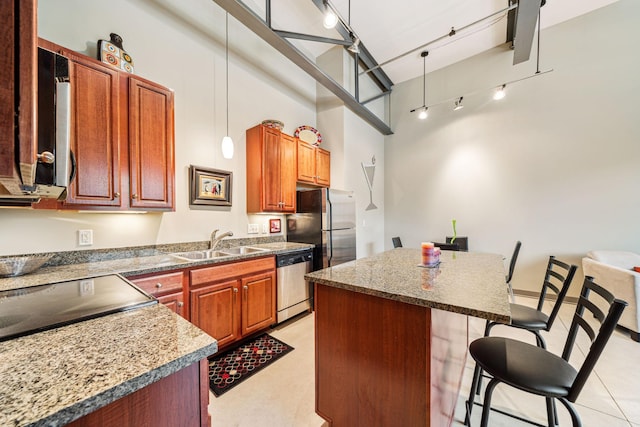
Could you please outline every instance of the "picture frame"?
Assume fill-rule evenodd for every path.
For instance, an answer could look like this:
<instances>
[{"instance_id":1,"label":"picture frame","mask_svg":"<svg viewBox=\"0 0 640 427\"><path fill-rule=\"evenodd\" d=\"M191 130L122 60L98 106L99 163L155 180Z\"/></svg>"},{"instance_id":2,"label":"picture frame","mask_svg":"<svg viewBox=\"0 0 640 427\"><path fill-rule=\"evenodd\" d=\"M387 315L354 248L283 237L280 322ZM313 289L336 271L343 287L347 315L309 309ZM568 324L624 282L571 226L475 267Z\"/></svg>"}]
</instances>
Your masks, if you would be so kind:
<instances>
[{"instance_id":1,"label":"picture frame","mask_svg":"<svg viewBox=\"0 0 640 427\"><path fill-rule=\"evenodd\" d=\"M233 172L191 165L190 168L190 205L207 206L232 206L232 184Z\"/></svg>"},{"instance_id":2,"label":"picture frame","mask_svg":"<svg viewBox=\"0 0 640 427\"><path fill-rule=\"evenodd\" d=\"M269 222L269 229L271 234L278 233L282 232L281 231L281 219L270 219Z\"/></svg>"}]
</instances>

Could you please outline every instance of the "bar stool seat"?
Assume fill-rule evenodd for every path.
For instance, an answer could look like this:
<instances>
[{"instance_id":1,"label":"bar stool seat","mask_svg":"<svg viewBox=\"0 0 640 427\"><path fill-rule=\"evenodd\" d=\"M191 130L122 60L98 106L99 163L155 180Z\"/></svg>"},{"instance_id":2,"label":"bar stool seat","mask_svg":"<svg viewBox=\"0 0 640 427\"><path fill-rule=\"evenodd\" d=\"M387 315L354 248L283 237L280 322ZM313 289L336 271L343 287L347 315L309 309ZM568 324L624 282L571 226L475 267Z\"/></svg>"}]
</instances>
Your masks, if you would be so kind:
<instances>
[{"instance_id":1,"label":"bar stool seat","mask_svg":"<svg viewBox=\"0 0 640 427\"><path fill-rule=\"evenodd\" d=\"M549 316L546 314L534 308L518 304L510 304L512 322L510 326L530 330L545 330L549 321Z\"/></svg>"},{"instance_id":2,"label":"bar stool seat","mask_svg":"<svg viewBox=\"0 0 640 427\"><path fill-rule=\"evenodd\" d=\"M501 381L514 387L530 393L557 398L558 397L567 397L578 373L570 364L560 357L541 348L521 341L500 337L489 337L471 342L469 349L472 356L483 369L492 376L500 378Z\"/></svg>"}]
</instances>

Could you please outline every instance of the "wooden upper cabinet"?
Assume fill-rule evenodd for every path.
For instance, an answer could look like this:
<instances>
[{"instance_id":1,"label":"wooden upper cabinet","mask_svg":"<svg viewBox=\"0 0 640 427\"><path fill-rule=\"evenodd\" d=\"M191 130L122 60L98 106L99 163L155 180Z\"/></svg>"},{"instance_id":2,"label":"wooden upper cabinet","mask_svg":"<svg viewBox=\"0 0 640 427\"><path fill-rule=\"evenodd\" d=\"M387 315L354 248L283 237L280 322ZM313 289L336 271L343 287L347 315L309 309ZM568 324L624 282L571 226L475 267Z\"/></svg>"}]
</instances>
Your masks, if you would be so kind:
<instances>
[{"instance_id":1,"label":"wooden upper cabinet","mask_svg":"<svg viewBox=\"0 0 640 427\"><path fill-rule=\"evenodd\" d=\"M281 188L280 197L282 201L281 211L293 213L296 209L296 186L297 164L296 158L297 148L297 143L295 138L289 135L281 134L280 144L281 144L280 150Z\"/></svg>"},{"instance_id":2,"label":"wooden upper cabinet","mask_svg":"<svg viewBox=\"0 0 640 427\"><path fill-rule=\"evenodd\" d=\"M298 140L297 145L297 182L305 184L311 184L315 186L329 187L330 183L330 152L308 143L304 141Z\"/></svg>"},{"instance_id":3,"label":"wooden upper cabinet","mask_svg":"<svg viewBox=\"0 0 640 427\"><path fill-rule=\"evenodd\" d=\"M140 77L116 69L99 61L40 38L40 46L70 58L71 100L71 148L77 162L77 173L68 190L67 199L62 202L42 201L33 207L40 209L134 210L174 210L175 174L174 131L174 95L173 91Z\"/></svg>"},{"instance_id":4,"label":"wooden upper cabinet","mask_svg":"<svg viewBox=\"0 0 640 427\"><path fill-rule=\"evenodd\" d=\"M282 133L276 129L259 125L247 131L247 212L251 213L262 212L270 212L291 213L295 212L296 198L296 178L297 174L296 151L296 139L291 136Z\"/></svg>"},{"instance_id":5,"label":"wooden upper cabinet","mask_svg":"<svg viewBox=\"0 0 640 427\"><path fill-rule=\"evenodd\" d=\"M1 0L0 5L0 42L2 46L0 50L0 68L6 74L0 81L0 183L4 188L0 187L0 192L5 189L14 194L21 194L20 184L33 185L35 180L37 145L36 125L37 91L37 4L35 0Z\"/></svg>"},{"instance_id":6,"label":"wooden upper cabinet","mask_svg":"<svg viewBox=\"0 0 640 427\"><path fill-rule=\"evenodd\" d=\"M67 198L63 205L90 206L106 206L117 207L121 206L120 160L119 139L119 108L120 102L119 75L117 71L88 60L79 55L68 55L70 62L71 100L71 149L76 161L76 176L69 186Z\"/></svg>"},{"instance_id":7,"label":"wooden upper cabinet","mask_svg":"<svg viewBox=\"0 0 640 427\"><path fill-rule=\"evenodd\" d=\"M321 186L326 187L330 187L330 152L326 150L316 147L316 183Z\"/></svg>"},{"instance_id":8,"label":"wooden upper cabinet","mask_svg":"<svg viewBox=\"0 0 640 427\"><path fill-rule=\"evenodd\" d=\"M134 208L159 208L172 209L174 205L174 129L173 92L167 89L133 77L129 77L129 145L130 191L130 206Z\"/></svg>"}]
</instances>

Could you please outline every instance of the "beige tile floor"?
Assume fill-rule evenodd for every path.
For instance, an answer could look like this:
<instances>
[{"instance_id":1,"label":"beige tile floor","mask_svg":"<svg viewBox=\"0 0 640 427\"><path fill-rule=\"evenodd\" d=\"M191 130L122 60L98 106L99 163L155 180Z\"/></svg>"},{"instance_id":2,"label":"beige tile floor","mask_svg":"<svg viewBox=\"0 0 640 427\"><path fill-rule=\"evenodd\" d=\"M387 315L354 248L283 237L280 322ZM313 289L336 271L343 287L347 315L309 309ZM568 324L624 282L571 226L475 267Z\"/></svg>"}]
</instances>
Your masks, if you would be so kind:
<instances>
[{"instance_id":1,"label":"beige tile floor","mask_svg":"<svg viewBox=\"0 0 640 427\"><path fill-rule=\"evenodd\" d=\"M268 332L296 349L218 398L211 394L209 408L213 427L327 427L323 421L314 411L314 364L313 315L303 315ZM624 332L616 331L576 403L584 427L640 427L640 343L633 342ZM544 399L529 395L504 385L499 385L494 393L493 406L541 423L546 424ZM575 306L567 303L563 307L559 317L551 332L545 334L548 348L557 354L561 353ZM468 395L473 369L473 360L469 356L465 371L453 426L462 426L464 418L464 401ZM489 425L501 427L525 426L529 425L492 411ZM495 327L492 333L518 338L533 343L533 335L506 327ZM470 340L482 336L485 321L471 317L470 326ZM579 341L571 361L578 366L587 348L584 342ZM562 406L558 405L561 426L571 426L570 416ZM472 426L479 426L481 408L476 406L473 413ZM532 298L516 297L518 303L535 306L536 301Z\"/></svg>"}]
</instances>

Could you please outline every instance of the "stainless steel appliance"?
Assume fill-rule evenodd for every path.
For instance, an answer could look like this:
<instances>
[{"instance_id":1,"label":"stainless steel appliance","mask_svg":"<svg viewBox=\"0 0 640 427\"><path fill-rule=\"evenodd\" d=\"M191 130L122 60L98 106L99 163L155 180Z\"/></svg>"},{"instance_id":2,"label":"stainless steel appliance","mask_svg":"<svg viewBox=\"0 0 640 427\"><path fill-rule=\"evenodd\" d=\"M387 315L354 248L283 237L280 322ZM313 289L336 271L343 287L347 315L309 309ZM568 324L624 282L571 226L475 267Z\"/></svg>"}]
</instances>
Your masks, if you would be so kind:
<instances>
[{"instance_id":1,"label":"stainless steel appliance","mask_svg":"<svg viewBox=\"0 0 640 427\"><path fill-rule=\"evenodd\" d=\"M0 292L0 341L30 334L117 312L129 310L158 303L156 300L119 275L113 274L104 276L55 283L4 291Z\"/></svg>"},{"instance_id":2,"label":"stainless steel appliance","mask_svg":"<svg viewBox=\"0 0 640 427\"><path fill-rule=\"evenodd\" d=\"M311 250L304 250L286 254L276 255L277 277L277 323L280 323L298 314L311 309L312 305L312 294L309 283L304 279L304 275L311 271L313 255Z\"/></svg>"},{"instance_id":3,"label":"stainless steel appliance","mask_svg":"<svg viewBox=\"0 0 640 427\"><path fill-rule=\"evenodd\" d=\"M356 233L355 200L352 192L332 189L314 189L297 191L297 214L287 215L287 241L314 244L314 271L350 261L356 259Z\"/></svg>"},{"instance_id":4,"label":"stainless steel appliance","mask_svg":"<svg viewBox=\"0 0 640 427\"><path fill-rule=\"evenodd\" d=\"M74 168L70 145L71 93L68 59L60 55L42 48L38 48L37 130L37 155L38 161L36 167L34 185L21 185L22 194L0 194L0 205L20 205L27 206L44 198L62 199L66 198L66 190L72 177Z\"/></svg>"}]
</instances>

